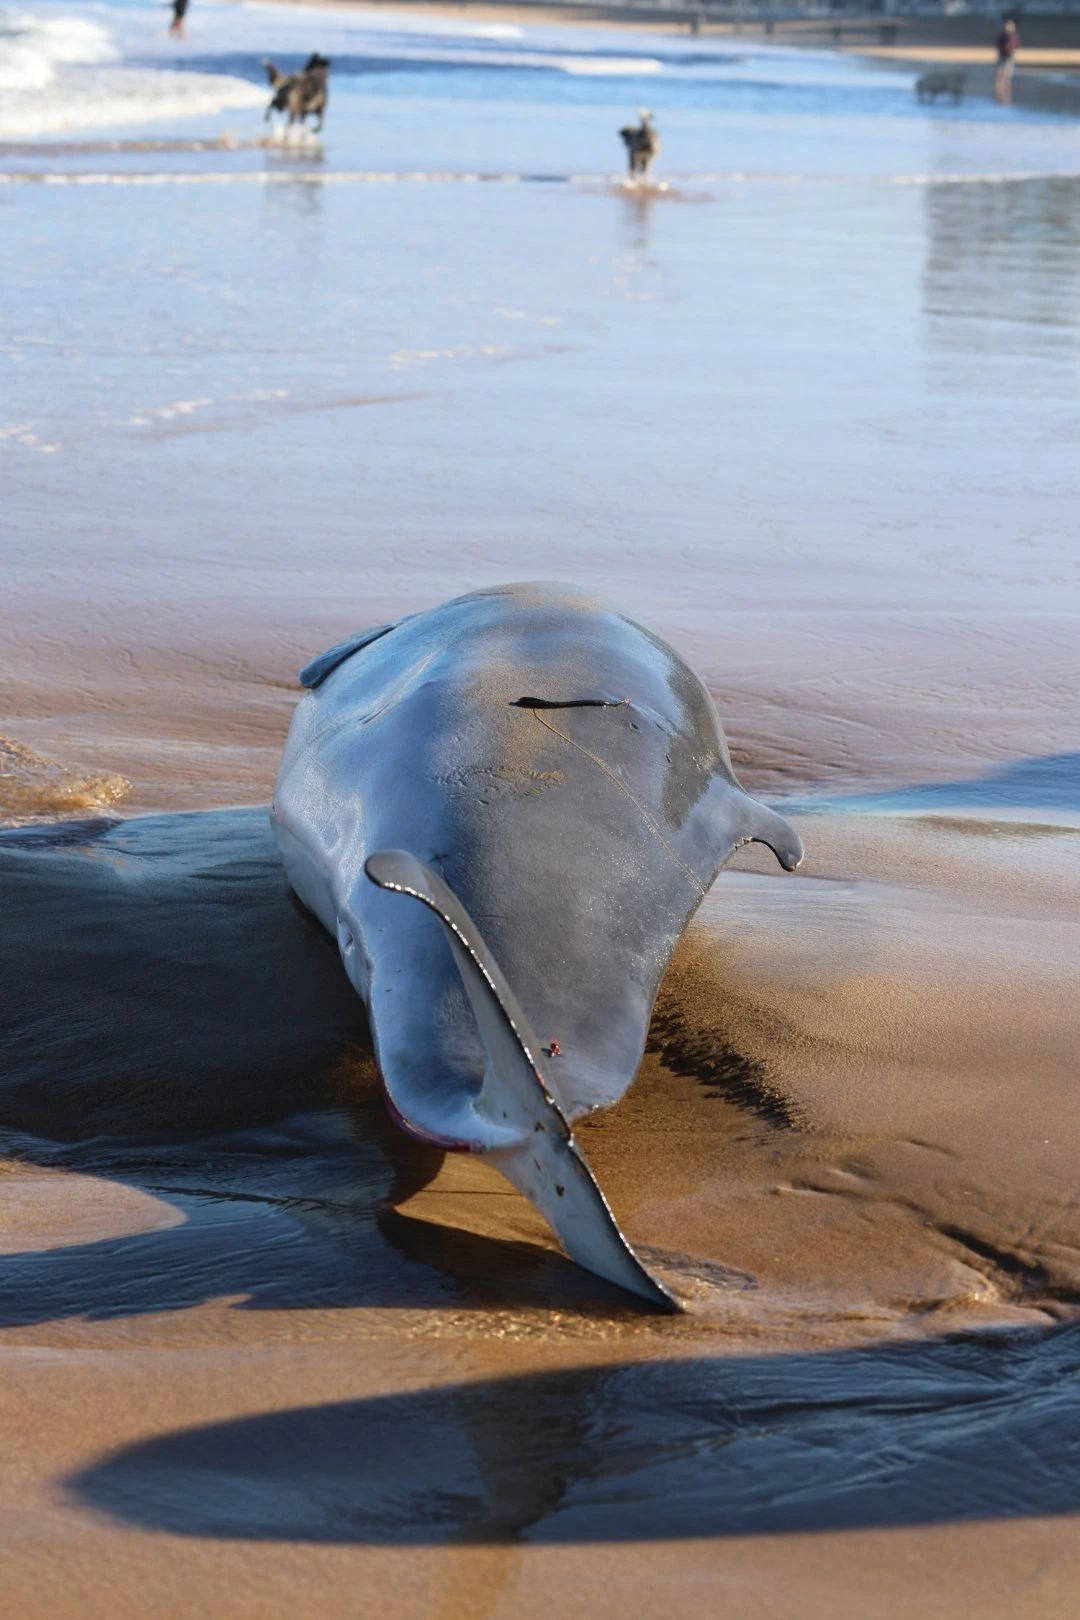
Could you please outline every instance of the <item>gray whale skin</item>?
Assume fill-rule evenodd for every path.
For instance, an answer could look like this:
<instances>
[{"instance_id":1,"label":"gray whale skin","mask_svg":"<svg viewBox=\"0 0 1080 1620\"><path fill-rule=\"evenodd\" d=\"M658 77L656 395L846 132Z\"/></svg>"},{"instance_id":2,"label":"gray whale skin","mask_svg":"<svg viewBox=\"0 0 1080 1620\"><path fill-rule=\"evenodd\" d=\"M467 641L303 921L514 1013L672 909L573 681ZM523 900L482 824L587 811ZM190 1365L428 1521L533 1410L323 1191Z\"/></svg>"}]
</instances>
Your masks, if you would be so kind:
<instances>
[{"instance_id":1,"label":"gray whale skin","mask_svg":"<svg viewBox=\"0 0 1080 1620\"><path fill-rule=\"evenodd\" d=\"M380 1074L391 1113L408 1132L449 1149L482 1153L542 1212L577 1263L662 1309L680 1309L676 1295L649 1273L624 1238L571 1133L574 1119L620 1099L640 1064L657 990L680 935L723 864L742 843L760 840L790 871L803 856L799 837L781 817L743 792L734 774L715 705L703 685L672 649L647 630L567 585L519 584L479 591L341 643L306 667L270 815L290 884L337 941L346 972L368 1008Z\"/></svg>"}]
</instances>

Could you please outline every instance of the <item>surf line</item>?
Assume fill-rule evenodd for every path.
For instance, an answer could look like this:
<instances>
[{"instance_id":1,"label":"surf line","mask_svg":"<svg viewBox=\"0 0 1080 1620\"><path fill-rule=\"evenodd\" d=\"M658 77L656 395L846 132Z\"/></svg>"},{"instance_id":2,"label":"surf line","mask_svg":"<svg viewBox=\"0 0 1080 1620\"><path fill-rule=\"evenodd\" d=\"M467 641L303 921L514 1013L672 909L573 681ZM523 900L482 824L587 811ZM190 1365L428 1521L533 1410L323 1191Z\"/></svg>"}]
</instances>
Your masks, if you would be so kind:
<instances>
[{"instance_id":1,"label":"surf line","mask_svg":"<svg viewBox=\"0 0 1080 1620\"><path fill-rule=\"evenodd\" d=\"M496 173L437 171L395 171L293 169L216 172L210 170L136 173L26 170L0 171L0 185L89 186L130 186L134 187L255 185L262 186L303 184L338 185L448 184L504 186L543 185L615 190L631 195L680 197L687 195L669 181L649 188L632 187L607 175L540 173ZM968 185L1012 185L1041 179L1080 180L1080 170L1029 170L1013 172L941 173L847 175L734 171L705 173L676 177L680 185L827 184L925 188Z\"/></svg>"},{"instance_id":2,"label":"surf line","mask_svg":"<svg viewBox=\"0 0 1080 1620\"><path fill-rule=\"evenodd\" d=\"M131 173L55 171L0 171L0 184L33 184L67 186L97 186L240 185L339 184L449 183L510 185L522 183L573 184L577 176L461 173L416 171L408 172L289 170L219 172L207 171Z\"/></svg>"}]
</instances>

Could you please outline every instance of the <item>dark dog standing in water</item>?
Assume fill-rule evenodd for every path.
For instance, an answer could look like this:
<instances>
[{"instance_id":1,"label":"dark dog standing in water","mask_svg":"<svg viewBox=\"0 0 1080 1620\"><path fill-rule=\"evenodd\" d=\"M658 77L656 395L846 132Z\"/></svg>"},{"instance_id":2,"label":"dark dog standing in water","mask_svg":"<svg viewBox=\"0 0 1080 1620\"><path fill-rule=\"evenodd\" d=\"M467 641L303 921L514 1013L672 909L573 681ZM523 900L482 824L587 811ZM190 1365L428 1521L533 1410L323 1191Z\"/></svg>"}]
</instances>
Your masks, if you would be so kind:
<instances>
[{"instance_id":1,"label":"dark dog standing in water","mask_svg":"<svg viewBox=\"0 0 1080 1620\"><path fill-rule=\"evenodd\" d=\"M629 175L635 178L644 178L660 149L660 137L652 121L652 113L644 108L640 114L640 124L622 128L619 133L627 151Z\"/></svg>"},{"instance_id":2,"label":"dark dog standing in water","mask_svg":"<svg viewBox=\"0 0 1080 1620\"><path fill-rule=\"evenodd\" d=\"M917 79L915 88L918 101L936 103L939 96L949 96L955 105L962 101L964 93L965 76L962 71L930 71L923 74Z\"/></svg>"},{"instance_id":3,"label":"dark dog standing in water","mask_svg":"<svg viewBox=\"0 0 1080 1620\"><path fill-rule=\"evenodd\" d=\"M315 133L321 132L323 125L328 96L328 80L331 62L316 52L311 55L301 71L287 75L281 73L270 60L264 62L273 94L265 116L268 121L275 112L285 115L290 129L298 122L302 127L309 116L316 118Z\"/></svg>"}]
</instances>

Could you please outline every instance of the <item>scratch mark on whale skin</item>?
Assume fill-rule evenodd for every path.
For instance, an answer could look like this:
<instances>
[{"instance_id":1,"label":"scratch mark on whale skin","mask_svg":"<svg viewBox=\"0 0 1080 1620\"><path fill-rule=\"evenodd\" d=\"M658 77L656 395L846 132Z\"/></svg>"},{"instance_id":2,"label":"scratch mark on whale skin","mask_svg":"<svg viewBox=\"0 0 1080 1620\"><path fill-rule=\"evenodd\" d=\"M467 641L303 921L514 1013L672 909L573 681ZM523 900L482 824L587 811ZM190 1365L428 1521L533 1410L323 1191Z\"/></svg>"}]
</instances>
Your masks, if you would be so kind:
<instances>
[{"instance_id":1,"label":"scratch mark on whale skin","mask_svg":"<svg viewBox=\"0 0 1080 1620\"><path fill-rule=\"evenodd\" d=\"M537 706L531 706L531 713L537 722L593 762L634 805L646 823L674 861L690 880L702 899L709 892L694 872L675 850L649 812L627 785L601 758L575 739L544 718Z\"/></svg>"}]
</instances>

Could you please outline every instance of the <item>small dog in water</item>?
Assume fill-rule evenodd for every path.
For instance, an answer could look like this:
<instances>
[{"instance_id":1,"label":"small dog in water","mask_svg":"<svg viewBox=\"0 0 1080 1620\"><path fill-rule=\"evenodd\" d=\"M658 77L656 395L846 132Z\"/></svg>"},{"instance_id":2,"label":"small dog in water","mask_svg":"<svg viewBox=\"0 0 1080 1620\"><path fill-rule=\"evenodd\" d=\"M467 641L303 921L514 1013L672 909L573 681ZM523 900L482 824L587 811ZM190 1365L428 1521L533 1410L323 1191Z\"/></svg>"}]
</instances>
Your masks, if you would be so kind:
<instances>
[{"instance_id":1,"label":"small dog in water","mask_svg":"<svg viewBox=\"0 0 1080 1620\"><path fill-rule=\"evenodd\" d=\"M963 71L930 71L923 74L917 79L915 87L918 101L936 103L939 96L949 96L955 105L963 100L965 77Z\"/></svg>"},{"instance_id":2,"label":"small dog in water","mask_svg":"<svg viewBox=\"0 0 1080 1620\"><path fill-rule=\"evenodd\" d=\"M636 178L645 177L660 148L660 137L652 121L652 114L648 109L641 109L639 125L623 127L619 133L627 151L629 175Z\"/></svg>"},{"instance_id":3,"label":"small dog in water","mask_svg":"<svg viewBox=\"0 0 1080 1620\"><path fill-rule=\"evenodd\" d=\"M308 116L316 118L315 133L322 130L328 97L328 79L331 62L316 52L312 54L301 70L287 75L280 72L272 61L264 60L264 65L273 94L265 116L268 121L275 112L286 115L289 130L298 123L303 127Z\"/></svg>"}]
</instances>

